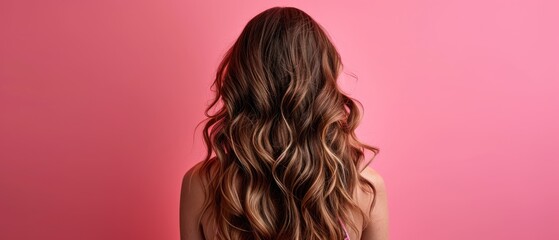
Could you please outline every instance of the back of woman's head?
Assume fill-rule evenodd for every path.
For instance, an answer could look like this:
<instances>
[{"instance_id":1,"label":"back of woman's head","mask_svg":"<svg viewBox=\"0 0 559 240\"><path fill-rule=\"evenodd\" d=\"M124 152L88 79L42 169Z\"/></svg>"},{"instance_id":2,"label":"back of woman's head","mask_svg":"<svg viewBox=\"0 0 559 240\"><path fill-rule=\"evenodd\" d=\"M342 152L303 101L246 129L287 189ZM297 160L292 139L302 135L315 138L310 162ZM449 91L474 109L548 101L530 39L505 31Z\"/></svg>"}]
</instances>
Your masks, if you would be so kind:
<instances>
[{"instance_id":1,"label":"back of woman's head","mask_svg":"<svg viewBox=\"0 0 559 240\"><path fill-rule=\"evenodd\" d=\"M207 121L203 130L207 151L205 161L200 169L207 182L204 211L215 224L218 239L343 239L343 232L339 219L353 228L357 228L350 216L353 210L357 210L364 216L352 194L356 186L367 186L374 191L374 187L359 174L365 148L377 154L378 149L358 141L354 132L361 118L358 102L344 94L337 86L337 79L342 67L340 56L322 27L303 11L292 7L274 7L259 14L250 20L235 43L227 52L218 69L214 83L216 97L206 110Z\"/></svg>"}]
</instances>

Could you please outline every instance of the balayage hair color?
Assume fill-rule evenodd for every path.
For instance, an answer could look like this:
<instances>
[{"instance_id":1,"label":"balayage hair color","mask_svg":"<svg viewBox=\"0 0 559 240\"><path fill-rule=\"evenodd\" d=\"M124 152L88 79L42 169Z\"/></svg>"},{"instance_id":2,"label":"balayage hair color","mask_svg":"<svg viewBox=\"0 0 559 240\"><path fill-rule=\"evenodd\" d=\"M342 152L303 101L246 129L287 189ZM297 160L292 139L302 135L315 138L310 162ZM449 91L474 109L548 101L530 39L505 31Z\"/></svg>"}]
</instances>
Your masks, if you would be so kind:
<instances>
[{"instance_id":1,"label":"balayage hair color","mask_svg":"<svg viewBox=\"0 0 559 240\"><path fill-rule=\"evenodd\" d=\"M352 209L359 211L367 224L366 213L361 210L352 194L357 186L376 194L375 187L359 174L368 164L360 165L364 159L364 150L368 149L376 155L379 149L360 142L354 132L361 119L361 114L356 101L343 93L336 84L342 65L340 55L321 26L306 13L294 7L273 7L259 14L249 21L234 44L226 53L218 68L214 83L215 98L205 111L207 117L203 133L208 153L198 171L204 180L205 200L203 211L216 226L217 239L294 239L298 240L325 239L343 239L344 234L339 219L357 231L357 227L351 216Z\"/></svg>"}]
</instances>

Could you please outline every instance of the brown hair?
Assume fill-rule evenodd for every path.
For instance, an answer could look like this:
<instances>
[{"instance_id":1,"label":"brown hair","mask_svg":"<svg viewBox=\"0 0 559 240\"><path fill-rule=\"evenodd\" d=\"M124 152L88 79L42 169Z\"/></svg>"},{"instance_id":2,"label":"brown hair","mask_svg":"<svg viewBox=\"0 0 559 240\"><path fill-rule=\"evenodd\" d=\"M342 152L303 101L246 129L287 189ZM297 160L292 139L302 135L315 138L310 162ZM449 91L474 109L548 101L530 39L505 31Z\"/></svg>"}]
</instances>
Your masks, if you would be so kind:
<instances>
[{"instance_id":1,"label":"brown hair","mask_svg":"<svg viewBox=\"0 0 559 240\"><path fill-rule=\"evenodd\" d=\"M352 194L357 184L376 193L375 187L359 174L372 160L359 169L364 157L364 148L369 149L376 155L380 149L359 142L354 132L361 119L361 112L357 105L358 101L344 94L336 84L342 65L340 55L321 26L306 13L294 7L273 7L259 14L250 20L232 47L228 50L218 68L214 83L215 98L205 111L207 117L203 132L207 154L199 171L206 181L203 214L207 212L217 228L217 239L343 239L343 231L338 220L342 221L357 231L357 227L350 215L351 209L358 209L367 224L366 215L359 207ZM209 111L222 103L214 114Z\"/></svg>"}]
</instances>

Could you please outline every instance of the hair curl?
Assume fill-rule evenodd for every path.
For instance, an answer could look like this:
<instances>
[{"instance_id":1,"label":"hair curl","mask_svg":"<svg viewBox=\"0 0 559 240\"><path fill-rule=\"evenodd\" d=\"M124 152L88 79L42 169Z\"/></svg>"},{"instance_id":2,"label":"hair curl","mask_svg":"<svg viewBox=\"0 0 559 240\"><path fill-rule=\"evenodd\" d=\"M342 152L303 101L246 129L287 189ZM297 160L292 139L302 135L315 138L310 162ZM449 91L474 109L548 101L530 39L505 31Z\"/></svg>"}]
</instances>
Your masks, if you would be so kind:
<instances>
[{"instance_id":1,"label":"hair curl","mask_svg":"<svg viewBox=\"0 0 559 240\"><path fill-rule=\"evenodd\" d=\"M364 149L369 149L376 155L379 149L360 142L354 132L361 119L360 102L344 94L338 87L336 82L342 65L340 55L321 26L306 13L294 7L273 7L259 14L250 20L234 44L226 53L218 68L214 82L211 87L215 89L215 97L205 112L207 118L203 133L207 154L199 171L207 183L203 213L207 212L217 228L217 239L235 240L240 239L342 239L344 234L338 219L357 231L357 226L351 218L351 209L357 209L367 224L366 215L359 207L352 194L357 185L367 186L376 194L375 187L359 174L372 160L359 169L364 157ZM219 103L223 103L214 114L209 112Z\"/></svg>"}]
</instances>

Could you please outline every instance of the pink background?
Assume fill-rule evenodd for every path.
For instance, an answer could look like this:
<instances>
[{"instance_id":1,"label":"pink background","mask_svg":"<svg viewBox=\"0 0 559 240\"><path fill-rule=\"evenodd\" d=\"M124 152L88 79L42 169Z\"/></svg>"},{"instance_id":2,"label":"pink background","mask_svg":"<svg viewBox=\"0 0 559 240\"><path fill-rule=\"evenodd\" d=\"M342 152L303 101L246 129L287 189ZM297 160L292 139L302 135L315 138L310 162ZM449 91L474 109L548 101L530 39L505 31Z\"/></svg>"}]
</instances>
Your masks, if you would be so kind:
<instances>
[{"instance_id":1,"label":"pink background","mask_svg":"<svg viewBox=\"0 0 559 240\"><path fill-rule=\"evenodd\" d=\"M252 16L272 6L296 6L307 12L326 28L342 55L346 72L358 75L357 81L345 73L339 80L344 90L363 103L365 114L357 135L364 141L379 147L381 151L371 165L384 176L388 188L392 239L559 239L559 165L558 161L559 137L559 38L557 1L476 0L382 1L142 1L45 1L3 0L0 6L0 239L179 239L178 216L180 181L185 171L202 158L204 151L199 128L195 129L211 96L209 86L220 58Z\"/></svg>"}]
</instances>

